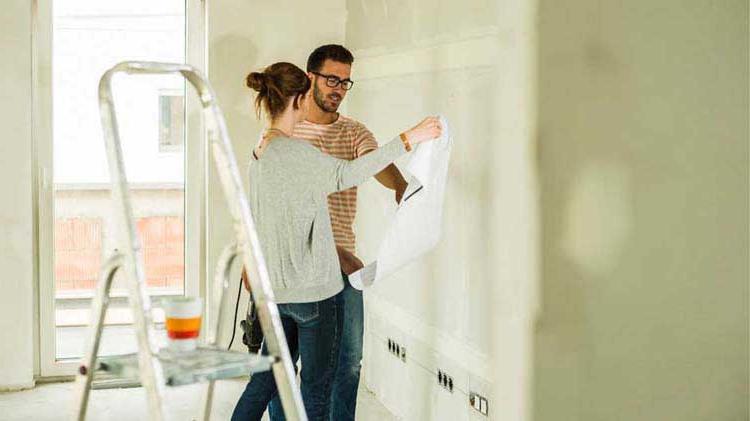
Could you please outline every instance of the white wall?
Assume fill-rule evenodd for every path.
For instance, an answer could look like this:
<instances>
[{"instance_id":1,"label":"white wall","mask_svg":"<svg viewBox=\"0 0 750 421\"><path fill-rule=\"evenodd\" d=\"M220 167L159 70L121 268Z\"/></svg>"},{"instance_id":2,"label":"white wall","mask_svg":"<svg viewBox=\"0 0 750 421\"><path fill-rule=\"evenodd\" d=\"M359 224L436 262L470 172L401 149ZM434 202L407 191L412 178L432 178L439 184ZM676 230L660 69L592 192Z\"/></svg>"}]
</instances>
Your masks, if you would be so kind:
<instances>
[{"instance_id":1,"label":"white wall","mask_svg":"<svg viewBox=\"0 0 750 421\"><path fill-rule=\"evenodd\" d=\"M540 1L539 28L539 171L542 188L542 315L536 327L534 369L534 412L536 420L748 420L748 105L748 7L745 1L695 2L676 1Z\"/></svg>"},{"instance_id":2,"label":"white wall","mask_svg":"<svg viewBox=\"0 0 750 421\"><path fill-rule=\"evenodd\" d=\"M261 128L253 114L250 91L243 86L246 73L282 59L303 66L311 49L326 42L341 42L355 52L354 78L358 83L347 99L344 111L366 123L383 142L429 113L443 113L450 119L456 140L447 197L445 238L436 252L368 293L365 374L368 384L393 412L408 419L472 419L481 416L469 408L467 392L474 391L490 398L493 413L516 421L527 417L529 334L534 271L535 186L531 163L532 103L531 41L533 10L522 2L499 3L493 0L477 0L464 4L446 1L374 2L338 1L312 5L235 2L209 6L209 76L219 96L242 169ZM393 196L373 182L362 189L358 227L362 255L371 258L380 238L379 228ZM232 231L215 178L209 184L209 270ZM405 366L386 352L385 337L395 338L409 349ZM454 393L439 388L435 379L438 368L454 376ZM493 369L503 376L493 390ZM494 241L487 232L504 234L504 240ZM492 355L504 357L503 364L496 365ZM498 196L513 206L492 202ZM500 100L497 94L503 88L508 92ZM504 153L507 157L495 161L496 153ZM504 172L496 169L498 162L507 167ZM284 36L279 36L279 25L283 24ZM508 264L498 269L498 260Z\"/></svg>"},{"instance_id":3,"label":"white wall","mask_svg":"<svg viewBox=\"0 0 750 421\"><path fill-rule=\"evenodd\" d=\"M0 16L0 50L4 52L0 57L0 90L2 97L0 108L0 126L2 133L0 160L0 193L3 205L0 209L0 236L3 240L0 246L0 267L3 271L2 290L0 297L0 329L3 339L0 343L0 389L24 388L33 386L33 371L34 355L33 340L34 330L33 323L34 305L33 296L34 258L32 196L32 70L32 19L30 3L24 0L12 0L3 3L3 12Z\"/></svg>"},{"instance_id":4,"label":"white wall","mask_svg":"<svg viewBox=\"0 0 750 421\"><path fill-rule=\"evenodd\" d=\"M365 371L367 384L393 413L405 419L464 420L484 418L469 407L469 392L477 392L489 399L491 419L524 420L527 416L531 317L533 306L535 247L535 184L532 165L533 101L533 2L478 0L460 2L411 0L404 2L348 2L347 45L355 51L354 76L357 84L347 99L349 114L367 124L382 143L428 114L442 114L448 119L455 142L449 170L442 241L433 252L366 292L367 325ZM358 229L361 253L367 260L374 258L393 195L372 181L360 190ZM392 357L386 349L389 337L408 349L406 364ZM437 370L445 371L455 380L452 394L437 385Z\"/></svg>"}]
</instances>

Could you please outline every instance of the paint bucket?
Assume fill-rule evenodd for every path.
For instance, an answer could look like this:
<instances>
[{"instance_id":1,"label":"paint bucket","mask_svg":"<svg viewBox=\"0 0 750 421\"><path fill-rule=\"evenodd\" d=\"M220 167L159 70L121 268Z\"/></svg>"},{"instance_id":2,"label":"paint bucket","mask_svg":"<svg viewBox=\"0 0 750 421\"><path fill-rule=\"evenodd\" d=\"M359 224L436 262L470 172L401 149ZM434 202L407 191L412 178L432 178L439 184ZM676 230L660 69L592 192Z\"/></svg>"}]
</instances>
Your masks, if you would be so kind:
<instances>
[{"instance_id":1,"label":"paint bucket","mask_svg":"<svg viewBox=\"0 0 750 421\"><path fill-rule=\"evenodd\" d=\"M196 349L201 325L202 303L201 298L197 297L176 297L163 300L162 305L165 315L165 324L167 332L168 342L168 349L175 351L190 351Z\"/></svg>"}]
</instances>

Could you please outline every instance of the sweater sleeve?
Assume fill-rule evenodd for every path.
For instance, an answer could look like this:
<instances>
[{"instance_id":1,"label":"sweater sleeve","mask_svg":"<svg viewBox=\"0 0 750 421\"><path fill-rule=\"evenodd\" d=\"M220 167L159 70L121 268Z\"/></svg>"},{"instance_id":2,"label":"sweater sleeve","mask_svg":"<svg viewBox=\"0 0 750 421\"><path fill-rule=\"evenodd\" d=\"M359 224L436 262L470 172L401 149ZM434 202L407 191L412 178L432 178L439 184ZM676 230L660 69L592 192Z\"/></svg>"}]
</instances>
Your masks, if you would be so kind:
<instances>
[{"instance_id":1,"label":"sweater sleeve","mask_svg":"<svg viewBox=\"0 0 750 421\"><path fill-rule=\"evenodd\" d=\"M404 145L400 138L396 137L385 145L363 156L351 161L339 159L320 153L315 156L315 165L319 168L321 180L321 187L326 195L334 192L348 189L364 182L379 172L406 152Z\"/></svg>"}]
</instances>

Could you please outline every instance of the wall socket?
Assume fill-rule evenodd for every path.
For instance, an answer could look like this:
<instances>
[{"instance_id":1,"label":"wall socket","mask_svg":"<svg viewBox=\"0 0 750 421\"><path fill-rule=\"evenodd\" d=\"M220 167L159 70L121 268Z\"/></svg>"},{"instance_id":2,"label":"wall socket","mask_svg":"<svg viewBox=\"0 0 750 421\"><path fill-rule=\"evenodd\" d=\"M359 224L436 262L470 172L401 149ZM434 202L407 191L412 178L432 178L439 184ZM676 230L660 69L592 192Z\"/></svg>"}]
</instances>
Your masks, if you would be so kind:
<instances>
[{"instance_id":1,"label":"wall socket","mask_svg":"<svg viewBox=\"0 0 750 421\"><path fill-rule=\"evenodd\" d=\"M389 352L398 358L400 358L404 362L406 362L406 347L402 346L392 339L388 338L387 340L387 344Z\"/></svg>"},{"instance_id":2,"label":"wall socket","mask_svg":"<svg viewBox=\"0 0 750 421\"><path fill-rule=\"evenodd\" d=\"M442 370L438 370L438 376L437 374L438 383L440 386L452 393L453 391L454 384L453 383L453 378L446 373L446 372Z\"/></svg>"},{"instance_id":3,"label":"wall socket","mask_svg":"<svg viewBox=\"0 0 750 421\"><path fill-rule=\"evenodd\" d=\"M488 402L486 398L480 395L470 391L469 400L469 404L476 410L486 416L488 416Z\"/></svg>"}]
</instances>

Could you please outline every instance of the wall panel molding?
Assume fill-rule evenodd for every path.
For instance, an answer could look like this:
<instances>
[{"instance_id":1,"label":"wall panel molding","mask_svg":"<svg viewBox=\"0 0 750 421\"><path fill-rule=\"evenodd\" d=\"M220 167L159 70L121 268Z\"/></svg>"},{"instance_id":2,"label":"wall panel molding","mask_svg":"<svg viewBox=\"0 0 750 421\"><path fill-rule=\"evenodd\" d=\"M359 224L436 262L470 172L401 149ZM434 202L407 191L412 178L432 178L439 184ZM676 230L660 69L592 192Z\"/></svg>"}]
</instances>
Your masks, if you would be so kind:
<instances>
[{"instance_id":1,"label":"wall panel molding","mask_svg":"<svg viewBox=\"0 0 750 421\"><path fill-rule=\"evenodd\" d=\"M510 39L511 33L503 32L494 27L489 27L460 37L442 38L437 38L401 48L372 48L353 51L355 57L354 74L355 79L359 81L401 76L410 74L425 73L479 67L493 67L497 65L497 56L499 49L498 40Z\"/></svg>"}]
</instances>

